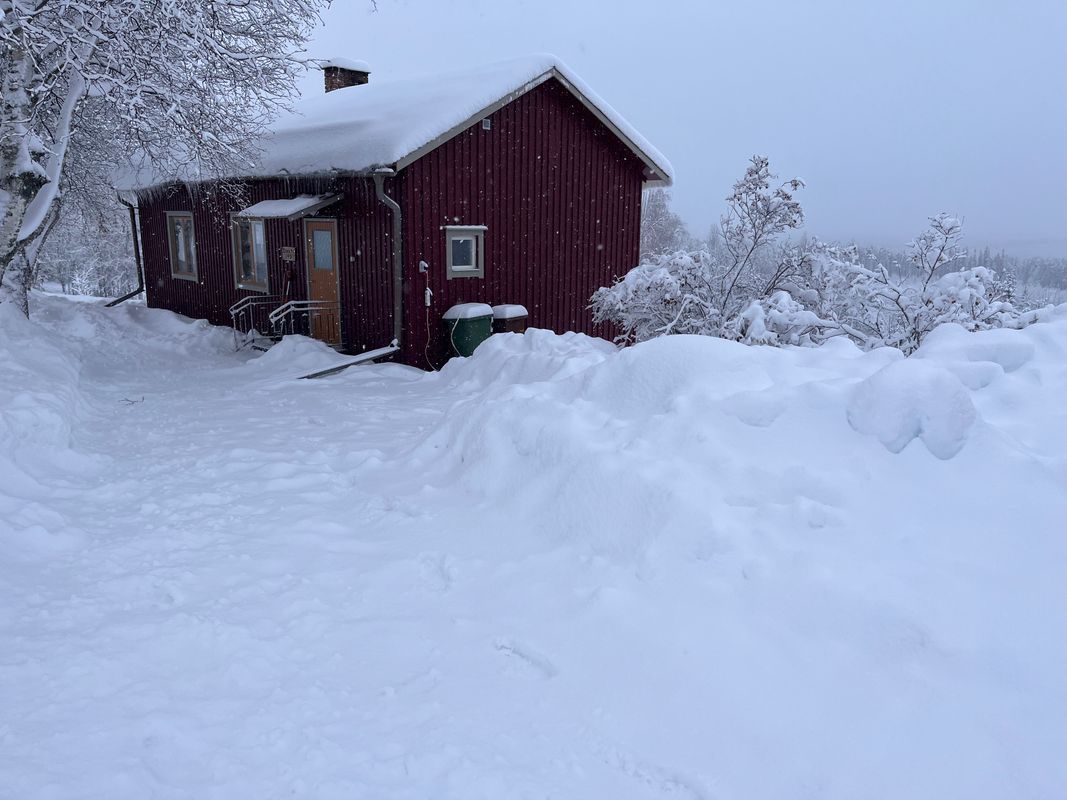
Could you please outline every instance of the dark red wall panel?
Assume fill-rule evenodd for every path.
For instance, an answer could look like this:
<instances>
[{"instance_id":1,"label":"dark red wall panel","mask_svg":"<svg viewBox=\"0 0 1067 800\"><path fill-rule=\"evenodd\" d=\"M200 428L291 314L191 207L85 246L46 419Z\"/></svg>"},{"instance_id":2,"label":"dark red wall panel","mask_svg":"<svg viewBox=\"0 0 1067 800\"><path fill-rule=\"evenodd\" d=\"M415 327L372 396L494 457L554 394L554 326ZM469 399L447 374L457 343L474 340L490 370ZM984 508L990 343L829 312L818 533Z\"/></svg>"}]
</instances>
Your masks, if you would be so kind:
<instances>
[{"instance_id":1,"label":"dark red wall panel","mask_svg":"<svg viewBox=\"0 0 1067 800\"><path fill-rule=\"evenodd\" d=\"M391 213L377 200L371 180L347 177L343 178L257 180L245 184L240 200L207 186L172 186L141 193L139 198L148 306L163 308L220 325L231 325L228 308L244 296L258 294L235 287L229 213L262 200L292 197L299 194L343 193L343 200L316 216L338 220L339 281L341 290L343 332L348 349L356 351L384 346L392 340ZM302 299L308 295L303 221L266 220L270 294L285 294L288 287L290 299ZM195 282L171 277L165 219L167 211L192 211L194 220L199 281ZM291 265L281 261L280 247L295 247L297 260ZM387 191L396 191L387 183Z\"/></svg>"},{"instance_id":2,"label":"dark red wall panel","mask_svg":"<svg viewBox=\"0 0 1067 800\"><path fill-rule=\"evenodd\" d=\"M403 173L402 188L405 217L405 340L402 355L404 362L426 368L426 330L428 322L430 362L439 366L445 353L440 317L449 306L460 302L520 303L530 311L530 326L610 336L611 332L594 325L588 306L592 293L638 264L642 163L563 86L553 80L539 86L493 114L489 131L477 124L409 166ZM485 278L446 279L444 225L485 225ZM434 295L432 308L423 306L423 292L427 279ZM431 264L428 277L418 275L416 265L421 259Z\"/></svg>"}]
</instances>

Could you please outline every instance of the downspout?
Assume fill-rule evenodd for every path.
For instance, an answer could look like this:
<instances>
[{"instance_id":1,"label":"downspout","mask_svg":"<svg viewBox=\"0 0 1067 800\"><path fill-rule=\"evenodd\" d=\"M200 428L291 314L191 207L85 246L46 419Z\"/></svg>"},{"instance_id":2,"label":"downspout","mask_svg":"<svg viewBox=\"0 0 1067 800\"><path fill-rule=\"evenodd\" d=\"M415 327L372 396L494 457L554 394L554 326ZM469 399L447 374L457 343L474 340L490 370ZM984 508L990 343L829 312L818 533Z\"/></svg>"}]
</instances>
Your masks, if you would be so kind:
<instances>
[{"instance_id":1,"label":"downspout","mask_svg":"<svg viewBox=\"0 0 1067 800\"><path fill-rule=\"evenodd\" d=\"M399 347L401 343L403 303L402 286L403 274L402 221L402 210L400 205L384 191L384 178L395 176L397 172L390 168L382 168L374 172L372 176L375 184L376 195L380 202L387 206L392 211L392 235L393 281L394 346Z\"/></svg>"},{"instance_id":2,"label":"downspout","mask_svg":"<svg viewBox=\"0 0 1067 800\"><path fill-rule=\"evenodd\" d=\"M133 248L138 282L138 288L106 304L106 307L113 307L142 293L145 288L139 233L137 221L138 216L136 207L124 199L117 193L118 201L129 209Z\"/></svg>"}]
</instances>

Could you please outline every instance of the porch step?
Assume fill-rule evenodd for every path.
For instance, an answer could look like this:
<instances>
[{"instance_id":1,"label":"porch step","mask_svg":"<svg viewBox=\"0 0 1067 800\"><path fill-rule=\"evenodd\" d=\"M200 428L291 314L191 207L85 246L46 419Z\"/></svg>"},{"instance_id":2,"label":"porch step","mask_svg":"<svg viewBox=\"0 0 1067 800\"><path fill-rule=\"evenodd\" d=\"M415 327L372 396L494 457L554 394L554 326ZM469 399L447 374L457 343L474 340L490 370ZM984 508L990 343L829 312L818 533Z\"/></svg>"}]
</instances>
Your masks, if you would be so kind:
<instances>
[{"instance_id":1,"label":"porch step","mask_svg":"<svg viewBox=\"0 0 1067 800\"><path fill-rule=\"evenodd\" d=\"M282 336L257 336L249 339L238 345L237 349L243 349L244 347L261 352L265 352L281 340Z\"/></svg>"}]
</instances>

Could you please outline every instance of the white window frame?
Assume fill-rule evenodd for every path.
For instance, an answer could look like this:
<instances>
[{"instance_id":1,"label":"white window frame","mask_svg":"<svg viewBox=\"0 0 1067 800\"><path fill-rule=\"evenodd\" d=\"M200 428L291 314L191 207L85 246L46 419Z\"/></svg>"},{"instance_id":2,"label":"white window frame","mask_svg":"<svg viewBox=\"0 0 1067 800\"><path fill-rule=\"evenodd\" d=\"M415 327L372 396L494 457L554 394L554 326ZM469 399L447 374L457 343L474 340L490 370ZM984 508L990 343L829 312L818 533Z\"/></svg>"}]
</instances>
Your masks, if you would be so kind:
<instances>
[{"instance_id":1,"label":"white window frame","mask_svg":"<svg viewBox=\"0 0 1067 800\"><path fill-rule=\"evenodd\" d=\"M484 278L484 242L487 226L478 225L476 226L444 226L445 236L446 262L448 280L463 278ZM457 239L471 239L474 243L474 267L454 267L452 259L453 255L452 242Z\"/></svg>"},{"instance_id":2,"label":"white window frame","mask_svg":"<svg viewBox=\"0 0 1067 800\"><path fill-rule=\"evenodd\" d=\"M191 211L167 211L165 215L166 231L170 264L171 278L198 282L198 268L196 255L195 232L195 222ZM176 219L188 220L188 227L189 235L186 240L185 259L191 270L186 272L178 271L177 244L174 223Z\"/></svg>"},{"instance_id":3,"label":"white window frame","mask_svg":"<svg viewBox=\"0 0 1067 800\"><path fill-rule=\"evenodd\" d=\"M269 252L266 241L266 227L264 218L243 218L233 214L231 218L231 239L235 286L239 289L264 293L269 293L269 273L270 265ZM252 225L262 225L264 247L265 267L265 275L263 283L243 281L241 268L242 262L240 228L242 223L248 224L250 232L250 245L252 249L253 273L255 273L255 251L254 238L252 238Z\"/></svg>"}]
</instances>

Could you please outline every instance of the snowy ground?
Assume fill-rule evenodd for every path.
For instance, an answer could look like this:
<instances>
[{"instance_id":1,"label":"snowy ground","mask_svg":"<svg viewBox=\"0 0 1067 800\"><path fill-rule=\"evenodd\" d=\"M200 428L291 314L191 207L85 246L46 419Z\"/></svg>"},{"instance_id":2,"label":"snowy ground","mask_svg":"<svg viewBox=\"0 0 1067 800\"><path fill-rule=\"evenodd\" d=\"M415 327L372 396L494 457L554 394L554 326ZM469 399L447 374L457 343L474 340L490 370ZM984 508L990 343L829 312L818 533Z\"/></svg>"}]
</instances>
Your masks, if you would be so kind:
<instances>
[{"instance_id":1,"label":"snowy ground","mask_svg":"<svg viewBox=\"0 0 1067 800\"><path fill-rule=\"evenodd\" d=\"M1067 594L1067 308L1024 332L939 330L915 359L836 346L800 351L748 348L715 340L675 337L617 353L601 341L542 333L499 337L437 376L393 366L359 367L320 382L292 379L337 357L297 338L260 357L232 353L227 332L133 305L116 308L37 294L32 324L0 308L0 798L738 798L1048 798L1067 797Z\"/></svg>"}]
</instances>

